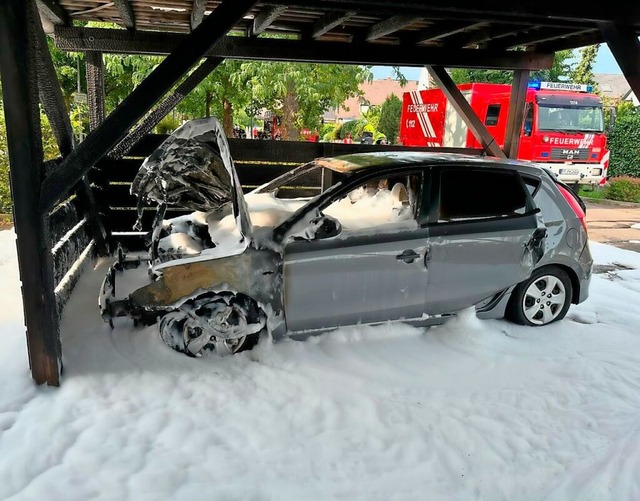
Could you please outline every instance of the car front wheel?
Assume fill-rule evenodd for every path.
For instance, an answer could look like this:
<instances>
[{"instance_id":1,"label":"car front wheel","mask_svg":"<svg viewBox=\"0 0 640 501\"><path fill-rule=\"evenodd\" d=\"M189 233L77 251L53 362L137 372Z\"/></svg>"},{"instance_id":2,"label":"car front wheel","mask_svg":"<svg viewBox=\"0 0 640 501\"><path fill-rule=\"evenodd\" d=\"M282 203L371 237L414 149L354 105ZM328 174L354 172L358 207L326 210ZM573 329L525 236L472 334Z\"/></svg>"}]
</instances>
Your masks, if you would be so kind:
<instances>
[{"instance_id":1,"label":"car front wheel","mask_svg":"<svg viewBox=\"0 0 640 501\"><path fill-rule=\"evenodd\" d=\"M508 313L508 318L517 323L524 325L539 326L546 325L564 318L570 306L573 292L570 278L565 271L556 266L549 266L534 271L530 278L517 286L513 292Z\"/></svg>"}]
</instances>

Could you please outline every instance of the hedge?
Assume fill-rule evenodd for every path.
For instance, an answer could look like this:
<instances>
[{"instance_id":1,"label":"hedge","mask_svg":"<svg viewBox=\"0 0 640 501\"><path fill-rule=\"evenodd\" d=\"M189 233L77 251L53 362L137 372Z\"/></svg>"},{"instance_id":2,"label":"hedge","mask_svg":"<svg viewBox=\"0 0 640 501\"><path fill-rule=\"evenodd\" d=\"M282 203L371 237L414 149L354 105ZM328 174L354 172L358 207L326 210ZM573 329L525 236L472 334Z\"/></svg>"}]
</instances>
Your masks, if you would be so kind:
<instances>
[{"instance_id":1,"label":"hedge","mask_svg":"<svg viewBox=\"0 0 640 501\"><path fill-rule=\"evenodd\" d=\"M610 179L607 189L606 197L610 199L619 201L640 203L640 179L627 176L623 176Z\"/></svg>"},{"instance_id":2,"label":"hedge","mask_svg":"<svg viewBox=\"0 0 640 501\"><path fill-rule=\"evenodd\" d=\"M619 116L615 123L615 127L609 135L608 142L608 146L611 152L609 174L611 176L627 176L640 177L640 113L635 112Z\"/></svg>"}]
</instances>

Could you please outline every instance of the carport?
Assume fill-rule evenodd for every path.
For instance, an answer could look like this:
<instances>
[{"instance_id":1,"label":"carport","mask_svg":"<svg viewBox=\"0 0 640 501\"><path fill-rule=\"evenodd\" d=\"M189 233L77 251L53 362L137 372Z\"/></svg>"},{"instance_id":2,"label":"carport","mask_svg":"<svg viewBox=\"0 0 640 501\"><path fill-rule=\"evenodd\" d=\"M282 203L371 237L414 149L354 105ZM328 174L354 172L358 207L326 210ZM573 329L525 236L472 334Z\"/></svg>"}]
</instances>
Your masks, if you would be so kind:
<instances>
[{"instance_id":1,"label":"carport","mask_svg":"<svg viewBox=\"0 0 640 501\"><path fill-rule=\"evenodd\" d=\"M225 58L427 67L472 131L492 156L513 157L516 153L529 71L551 67L554 51L607 42L636 95L640 95L640 6L554 3L490 0L481 3L465 1L430 1L332 0L263 2L251 0L113 0L5 0L0 3L0 63L7 128L15 222L30 368L36 384L59 385L63 363L58 319L85 263L111 252L119 241L128 247L140 246L143 233L130 232L135 218L135 200L128 193L128 186L142 160L164 139L147 133ZM444 69L452 66L514 70L511 111L504 150L498 147ZM372 146L237 140L230 140L232 154L238 163L242 183L248 187L269 180L294 165L317 157L380 148ZM61 49L86 53L91 132L80 144L74 136L46 42L43 24L53 29L56 45ZM104 116L103 53L168 55L164 61L108 116ZM43 162L39 108L41 103L51 124L61 155L55 161ZM99 21L119 24L122 29L75 27L73 21ZM148 209L142 222L148 231L153 213ZM269 33L291 35L285 39L259 37ZM321 189L319 184L303 187L308 194Z\"/></svg>"}]
</instances>

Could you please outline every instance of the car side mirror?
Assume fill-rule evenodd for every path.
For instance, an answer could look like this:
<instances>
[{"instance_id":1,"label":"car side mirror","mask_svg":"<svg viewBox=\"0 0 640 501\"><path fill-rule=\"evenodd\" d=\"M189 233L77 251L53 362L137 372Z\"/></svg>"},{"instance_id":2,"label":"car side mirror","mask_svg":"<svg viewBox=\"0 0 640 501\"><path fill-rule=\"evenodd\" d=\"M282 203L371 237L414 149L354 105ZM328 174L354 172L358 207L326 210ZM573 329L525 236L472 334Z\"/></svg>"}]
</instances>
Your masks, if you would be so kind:
<instances>
[{"instance_id":1,"label":"car side mirror","mask_svg":"<svg viewBox=\"0 0 640 501\"><path fill-rule=\"evenodd\" d=\"M342 229L341 224L338 220L330 216L323 215L311 221L312 226L317 224L314 235L314 239L321 239L330 238L336 236L340 234Z\"/></svg>"}]
</instances>

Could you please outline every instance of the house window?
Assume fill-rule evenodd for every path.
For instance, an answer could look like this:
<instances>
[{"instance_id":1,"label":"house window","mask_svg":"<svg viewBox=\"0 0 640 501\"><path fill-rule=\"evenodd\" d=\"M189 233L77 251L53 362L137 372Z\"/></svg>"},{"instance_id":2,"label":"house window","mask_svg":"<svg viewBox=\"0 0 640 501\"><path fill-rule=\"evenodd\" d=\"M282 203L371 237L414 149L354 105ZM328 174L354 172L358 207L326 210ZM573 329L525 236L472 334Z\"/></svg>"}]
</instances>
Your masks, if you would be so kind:
<instances>
[{"instance_id":1,"label":"house window","mask_svg":"<svg viewBox=\"0 0 640 501\"><path fill-rule=\"evenodd\" d=\"M488 106L486 117L485 120L485 125L489 126L493 126L497 125L500 112L501 104L492 104Z\"/></svg>"}]
</instances>

